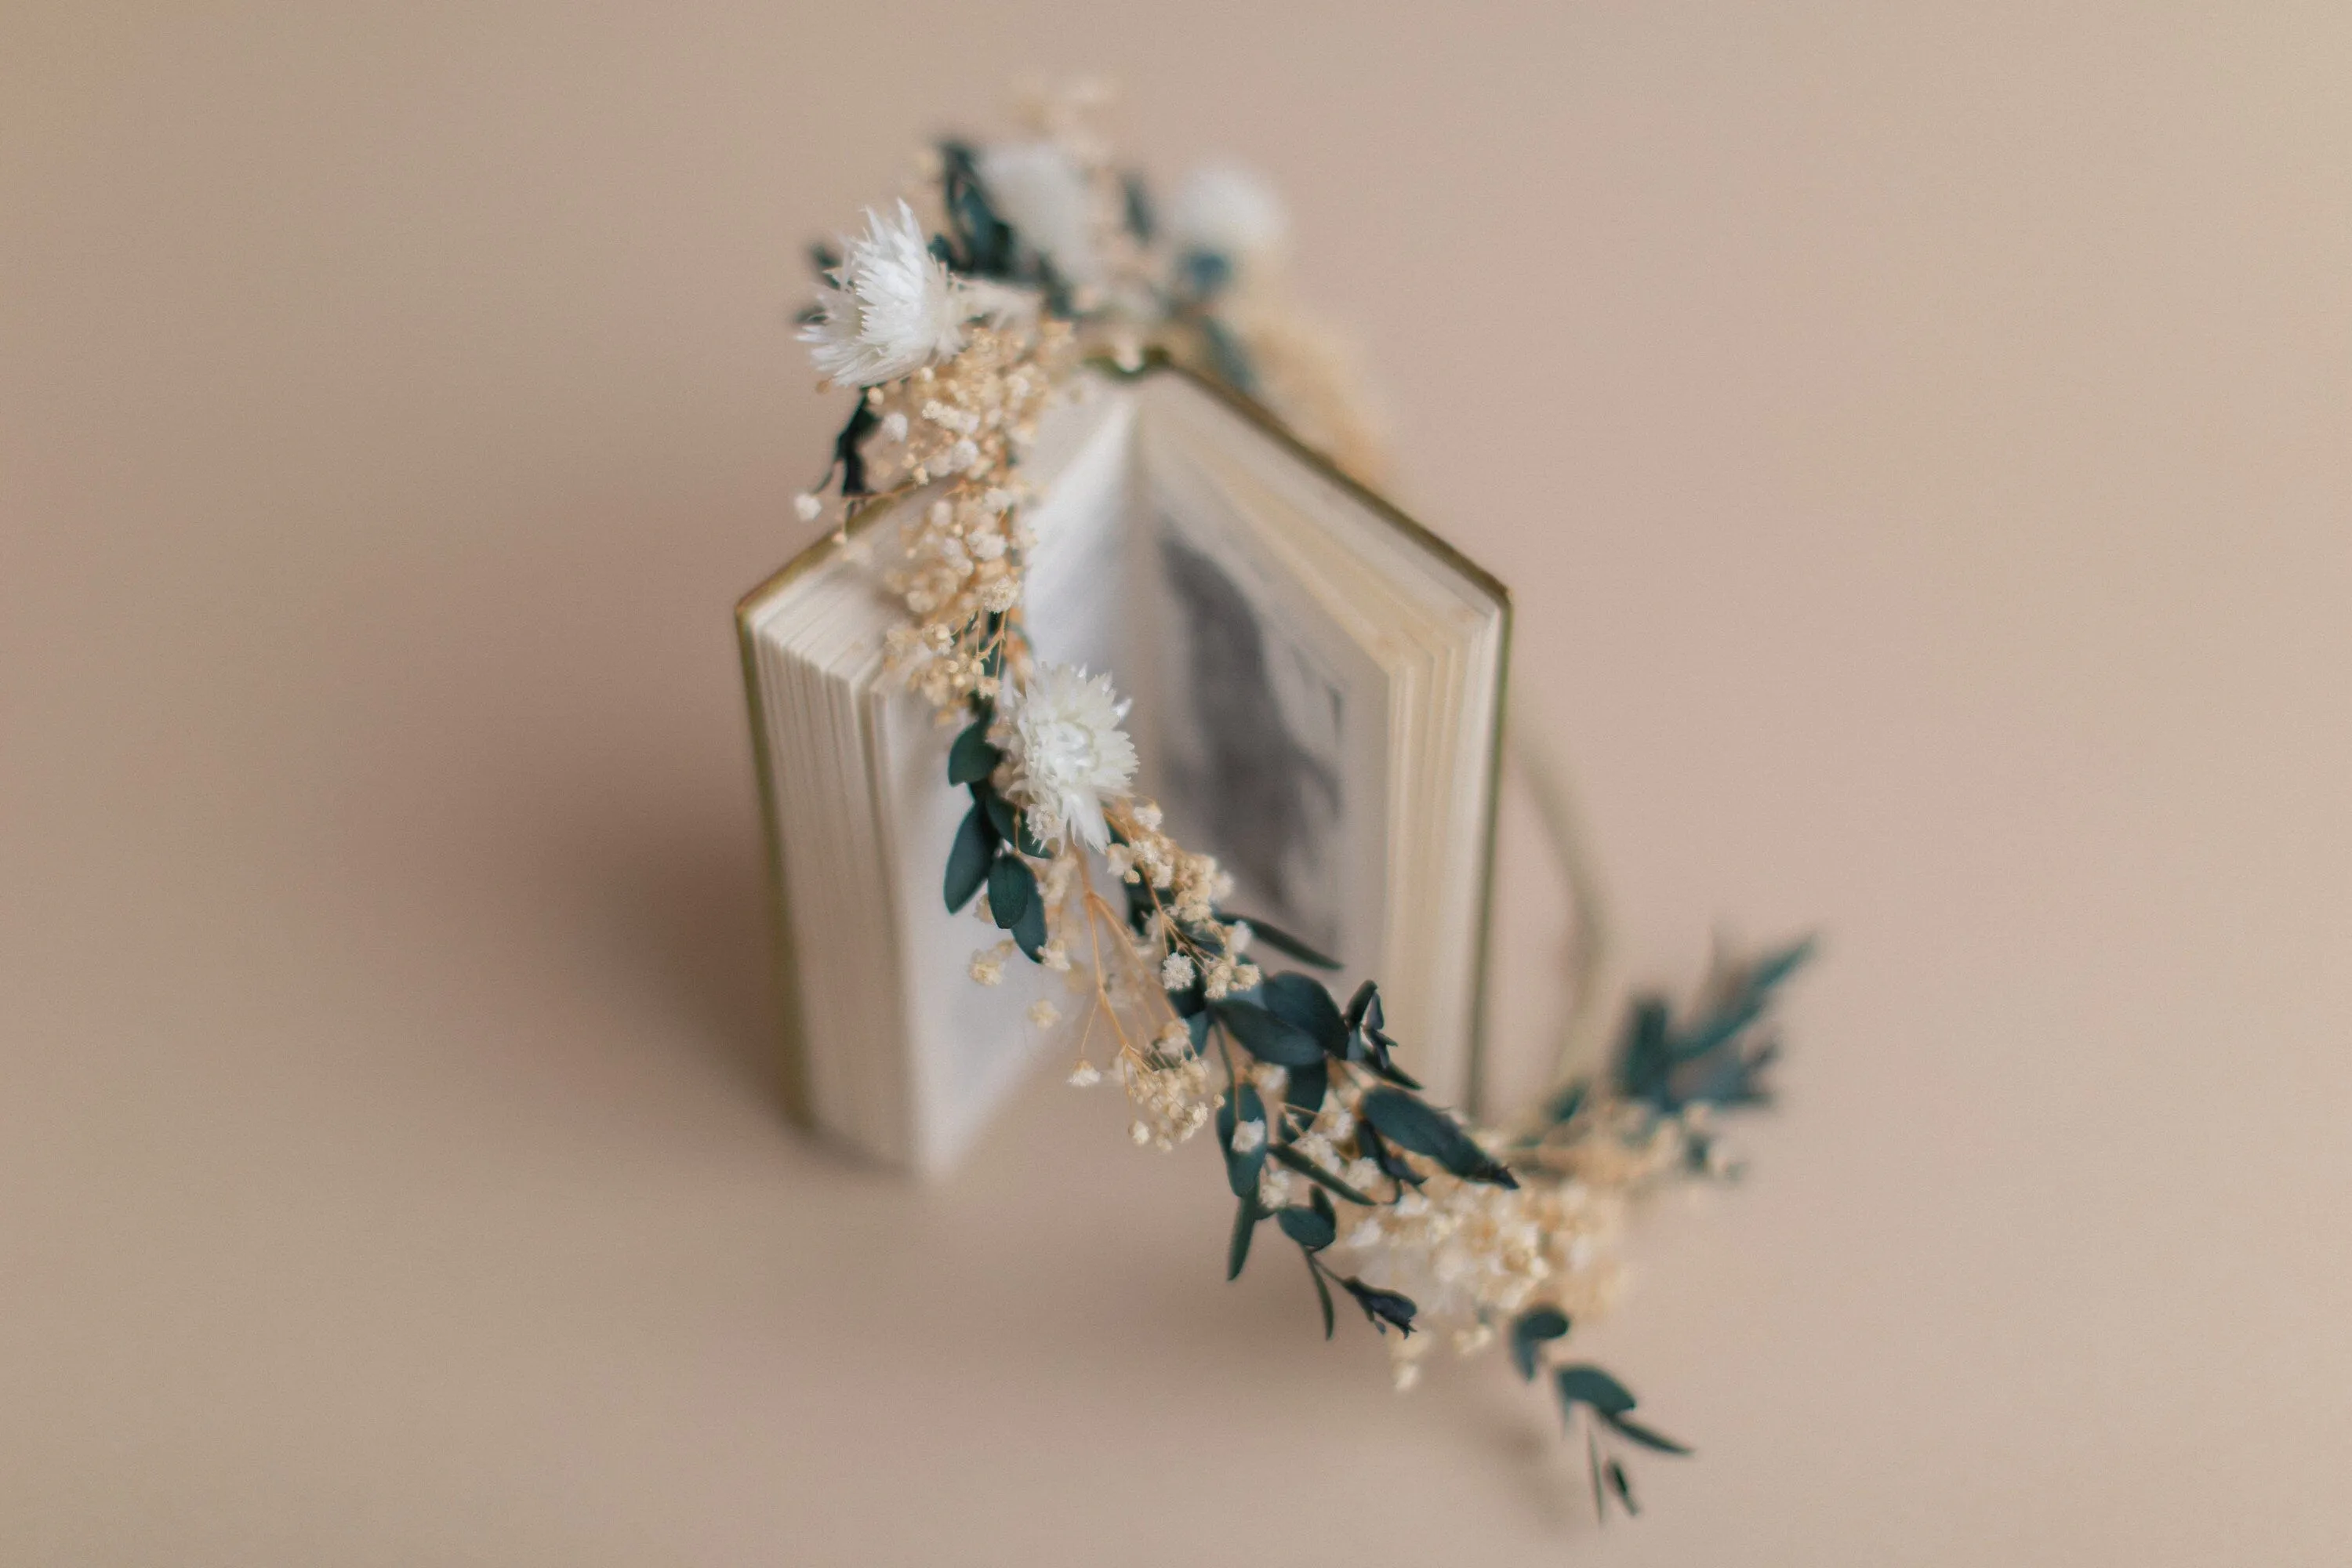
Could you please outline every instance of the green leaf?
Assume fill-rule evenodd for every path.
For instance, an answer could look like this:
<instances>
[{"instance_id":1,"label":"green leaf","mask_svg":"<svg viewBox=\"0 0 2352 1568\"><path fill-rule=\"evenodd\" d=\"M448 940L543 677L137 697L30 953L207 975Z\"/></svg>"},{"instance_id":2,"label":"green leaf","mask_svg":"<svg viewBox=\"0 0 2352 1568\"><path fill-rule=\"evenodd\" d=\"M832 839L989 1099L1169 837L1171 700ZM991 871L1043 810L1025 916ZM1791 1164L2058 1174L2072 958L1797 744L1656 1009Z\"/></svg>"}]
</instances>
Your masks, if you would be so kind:
<instances>
[{"instance_id":1,"label":"green leaf","mask_svg":"<svg viewBox=\"0 0 2352 1568\"><path fill-rule=\"evenodd\" d=\"M1240 1198L1228 1251L1228 1281L1235 1280L1244 1269L1256 1226L1265 1216L1265 1211L1257 1205L1255 1190Z\"/></svg>"},{"instance_id":2,"label":"green leaf","mask_svg":"<svg viewBox=\"0 0 2352 1568\"><path fill-rule=\"evenodd\" d=\"M1011 934L1019 949L1034 962L1040 962L1042 949L1046 940L1047 929L1045 902L1042 896L1034 897L1021 917L1011 929Z\"/></svg>"},{"instance_id":3,"label":"green leaf","mask_svg":"<svg viewBox=\"0 0 2352 1568\"><path fill-rule=\"evenodd\" d=\"M1396 1043L1383 1032L1377 1020L1381 1010L1375 998L1370 1016L1365 1019L1353 1044L1350 1059L1369 1063L1378 1075L1404 1089L1417 1090L1422 1087L1418 1081L1395 1066L1392 1057Z\"/></svg>"},{"instance_id":4,"label":"green leaf","mask_svg":"<svg viewBox=\"0 0 2352 1568\"><path fill-rule=\"evenodd\" d=\"M1516 1188L1516 1178L1485 1152L1456 1121L1400 1089L1383 1087L1366 1093L1358 1110L1386 1139L1402 1148L1433 1160L1458 1177Z\"/></svg>"},{"instance_id":5,"label":"green leaf","mask_svg":"<svg viewBox=\"0 0 2352 1568\"><path fill-rule=\"evenodd\" d=\"M1271 1136L1244 1154L1234 1152L1234 1135L1238 1123L1266 1121L1262 1100L1254 1086L1244 1082L1218 1110L1216 1120L1219 1141L1225 1156L1230 1187L1236 1196L1255 1197L1263 1166L1268 1155Z\"/></svg>"},{"instance_id":6,"label":"green leaf","mask_svg":"<svg viewBox=\"0 0 2352 1568\"><path fill-rule=\"evenodd\" d=\"M1360 985L1344 1010L1343 1022L1351 1032L1368 1022L1375 1028L1381 1027L1384 1021L1379 1001L1377 984L1368 978Z\"/></svg>"},{"instance_id":7,"label":"green leaf","mask_svg":"<svg viewBox=\"0 0 2352 1568\"><path fill-rule=\"evenodd\" d=\"M1399 1183L1420 1186L1424 1180L1423 1176L1401 1156L1392 1151L1370 1123L1360 1120L1357 1130L1357 1142L1364 1155L1371 1160L1383 1174Z\"/></svg>"},{"instance_id":8,"label":"green leaf","mask_svg":"<svg viewBox=\"0 0 2352 1568\"><path fill-rule=\"evenodd\" d=\"M1001 759L1001 752L986 739L990 721L984 717L975 721L960 733L952 744L949 755L949 783L958 785L970 784L990 777Z\"/></svg>"},{"instance_id":9,"label":"green leaf","mask_svg":"<svg viewBox=\"0 0 2352 1568\"><path fill-rule=\"evenodd\" d=\"M1307 1258L1307 1267L1318 1291L1321 1310L1325 1338L1328 1342L1333 1337L1335 1326L1334 1303L1321 1268L1310 1254Z\"/></svg>"},{"instance_id":10,"label":"green leaf","mask_svg":"<svg viewBox=\"0 0 2352 1568\"><path fill-rule=\"evenodd\" d=\"M1047 856L1047 850L1029 831L1024 814L996 793L983 781L973 785L973 792L987 807L992 824L1001 839L1016 847L1022 854L1042 858Z\"/></svg>"},{"instance_id":11,"label":"green leaf","mask_svg":"<svg viewBox=\"0 0 2352 1568\"><path fill-rule=\"evenodd\" d=\"M1513 1363L1525 1381L1533 1382L1537 1373L1540 1344L1564 1337L1570 1331L1571 1321L1556 1308L1543 1305L1523 1313L1513 1322L1510 1331L1510 1352Z\"/></svg>"},{"instance_id":12,"label":"green leaf","mask_svg":"<svg viewBox=\"0 0 2352 1568\"><path fill-rule=\"evenodd\" d=\"M1277 1212L1277 1221L1286 1235L1303 1248L1309 1251L1318 1251L1331 1245L1336 1238L1336 1224L1326 1197L1325 1211L1320 1213L1308 1207L1287 1206ZM1322 1196L1321 1190L1314 1189L1317 1196Z\"/></svg>"},{"instance_id":13,"label":"green leaf","mask_svg":"<svg viewBox=\"0 0 2352 1568\"><path fill-rule=\"evenodd\" d=\"M1816 950L1816 939L1808 937L1759 962L1747 977L1747 986L1750 991L1762 992L1774 989L1811 960Z\"/></svg>"},{"instance_id":14,"label":"green leaf","mask_svg":"<svg viewBox=\"0 0 2352 1568\"><path fill-rule=\"evenodd\" d=\"M1375 1201L1339 1177L1324 1170L1289 1145L1277 1144L1265 1152L1277 1163L1308 1178L1318 1185L1354 1204L1365 1206L1378 1206Z\"/></svg>"},{"instance_id":15,"label":"green leaf","mask_svg":"<svg viewBox=\"0 0 2352 1568\"><path fill-rule=\"evenodd\" d=\"M1581 1363L1559 1368L1554 1373L1556 1390L1564 1406L1574 1404L1585 1404L1605 1416L1622 1415L1635 1408L1637 1400L1622 1384L1598 1366Z\"/></svg>"},{"instance_id":16,"label":"green leaf","mask_svg":"<svg viewBox=\"0 0 2352 1568\"><path fill-rule=\"evenodd\" d=\"M1139 240L1147 245L1153 239L1155 232L1154 210L1144 178L1139 172L1126 171L1120 176L1123 200L1122 216L1126 227Z\"/></svg>"},{"instance_id":17,"label":"green leaf","mask_svg":"<svg viewBox=\"0 0 2352 1568\"><path fill-rule=\"evenodd\" d=\"M1342 1279L1340 1282L1355 1300L1376 1329L1384 1333L1389 1326L1394 1326L1408 1337L1413 1331L1412 1320L1418 1310L1412 1299L1398 1292L1370 1286L1353 1277Z\"/></svg>"},{"instance_id":18,"label":"green leaf","mask_svg":"<svg viewBox=\"0 0 2352 1568\"><path fill-rule=\"evenodd\" d=\"M943 891L948 911L958 912L970 903L988 877L997 841L982 807L976 804L962 820L948 859Z\"/></svg>"},{"instance_id":19,"label":"green leaf","mask_svg":"<svg viewBox=\"0 0 2352 1568\"><path fill-rule=\"evenodd\" d=\"M1639 1515L1640 1510L1631 1488L1629 1479L1622 1464L1613 1458L1606 1462L1606 1472L1609 1483L1630 1515Z\"/></svg>"},{"instance_id":20,"label":"green leaf","mask_svg":"<svg viewBox=\"0 0 2352 1568\"><path fill-rule=\"evenodd\" d=\"M1293 958L1317 968L1337 970L1343 967L1340 962L1321 952L1301 940L1254 916L1220 911L1222 918L1228 921L1240 921L1248 924L1255 937Z\"/></svg>"},{"instance_id":21,"label":"green leaf","mask_svg":"<svg viewBox=\"0 0 2352 1568\"><path fill-rule=\"evenodd\" d=\"M871 404L862 395L857 400L846 423L835 437L834 464L842 473L842 494L845 499L869 494L862 450L863 439L881 423Z\"/></svg>"},{"instance_id":22,"label":"green leaf","mask_svg":"<svg viewBox=\"0 0 2352 1568\"><path fill-rule=\"evenodd\" d=\"M1633 1420L1624 1415L1602 1411L1601 1416L1613 1429L1628 1438L1655 1451L1672 1455L1687 1456L1693 1451L1688 1447Z\"/></svg>"},{"instance_id":23,"label":"green leaf","mask_svg":"<svg viewBox=\"0 0 2352 1568\"><path fill-rule=\"evenodd\" d=\"M1339 1007L1320 981L1293 970L1277 974L1263 982L1264 1005L1268 1010L1308 1034L1326 1054L1344 1058L1349 1030Z\"/></svg>"},{"instance_id":24,"label":"green leaf","mask_svg":"<svg viewBox=\"0 0 2352 1568\"><path fill-rule=\"evenodd\" d=\"M1256 390L1256 375L1253 365L1237 335L1217 317L1204 315L1198 318L1198 323L1215 376L1237 391L1248 395Z\"/></svg>"},{"instance_id":25,"label":"green leaf","mask_svg":"<svg viewBox=\"0 0 2352 1568\"><path fill-rule=\"evenodd\" d=\"M1310 1121L1322 1106L1328 1091L1328 1070L1325 1064L1319 1062L1312 1066L1292 1069L1289 1074L1285 1097L1286 1105L1303 1113L1304 1118ZM1285 1116L1282 1140L1287 1142L1295 1136L1298 1118Z\"/></svg>"},{"instance_id":26,"label":"green leaf","mask_svg":"<svg viewBox=\"0 0 2352 1568\"><path fill-rule=\"evenodd\" d=\"M1036 899L1037 889L1034 875L1024 862L1013 856L1001 856L992 864L988 875L989 903L994 921L1001 929L1011 931L1020 922Z\"/></svg>"},{"instance_id":27,"label":"green leaf","mask_svg":"<svg viewBox=\"0 0 2352 1568\"><path fill-rule=\"evenodd\" d=\"M1217 1016L1249 1052L1262 1060L1288 1068L1305 1067L1321 1062L1324 1053L1314 1037L1297 1026L1253 1003L1228 1000L1211 1005Z\"/></svg>"}]
</instances>

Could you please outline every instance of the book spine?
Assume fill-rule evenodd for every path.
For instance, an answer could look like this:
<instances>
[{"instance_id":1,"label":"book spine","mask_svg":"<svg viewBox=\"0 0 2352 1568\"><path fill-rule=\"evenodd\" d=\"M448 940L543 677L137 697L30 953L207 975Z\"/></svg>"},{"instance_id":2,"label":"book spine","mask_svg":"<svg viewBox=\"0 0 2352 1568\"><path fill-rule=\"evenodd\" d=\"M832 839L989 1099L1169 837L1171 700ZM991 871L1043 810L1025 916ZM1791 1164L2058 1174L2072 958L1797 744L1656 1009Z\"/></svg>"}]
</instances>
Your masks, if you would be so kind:
<instances>
[{"instance_id":1,"label":"book spine","mask_svg":"<svg viewBox=\"0 0 2352 1568\"><path fill-rule=\"evenodd\" d=\"M763 880L771 947L770 973L777 1033L777 1087L785 1114L803 1127L815 1124L783 859L784 848L778 810L774 769L759 659L748 610L749 598L737 610L736 621L763 841Z\"/></svg>"}]
</instances>

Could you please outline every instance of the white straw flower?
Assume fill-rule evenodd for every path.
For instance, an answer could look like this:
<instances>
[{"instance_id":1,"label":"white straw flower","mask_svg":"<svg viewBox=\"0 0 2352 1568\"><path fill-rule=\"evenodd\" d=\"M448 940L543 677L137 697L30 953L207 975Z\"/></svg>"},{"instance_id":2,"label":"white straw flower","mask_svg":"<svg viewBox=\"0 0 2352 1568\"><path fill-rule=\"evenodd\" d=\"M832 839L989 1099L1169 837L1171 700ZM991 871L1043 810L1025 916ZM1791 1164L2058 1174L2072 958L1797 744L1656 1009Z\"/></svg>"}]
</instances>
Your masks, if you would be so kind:
<instances>
[{"instance_id":1,"label":"white straw flower","mask_svg":"<svg viewBox=\"0 0 2352 1568\"><path fill-rule=\"evenodd\" d=\"M992 145L980 152L977 162L979 175L999 214L1033 251L1044 257L1066 282L1083 286L1099 281L1103 265L1096 236L1095 196L1087 174L1062 148L1048 141Z\"/></svg>"},{"instance_id":2,"label":"white straw flower","mask_svg":"<svg viewBox=\"0 0 2352 1568\"><path fill-rule=\"evenodd\" d=\"M1229 163L1212 163L1192 170L1178 187L1167 209L1166 226L1171 247L1178 255L1195 250L1222 256L1236 267L1277 258L1287 241L1287 216L1280 198L1265 180L1247 169Z\"/></svg>"},{"instance_id":3,"label":"white straw flower","mask_svg":"<svg viewBox=\"0 0 2352 1568\"><path fill-rule=\"evenodd\" d=\"M1024 687L1009 689L1000 702L999 721L1013 775L1003 793L1027 811L1030 829L1040 841L1054 846L1071 835L1099 852L1109 843L1102 803L1125 792L1135 772L1138 757L1130 739L1119 726L1129 706L1118 699L1108 675L1089 678L1082 668L1041 664Z\"/></svg>"},{"instance_id":4,"label":"white straw flower","mask_svg":"<svg viewBox=\"0 0 2352 1568\"><path fill-rule=\"evenodd\" d=\"M868 234L843 243L846 259L831 275L838 287L821 288L818 298L818 318L799 332L820 373L835 382L865 386L895 380L964 347L963 325L981 307L930 252L911 208L901 199L893 221L868 208Z\"/></svg>"}]
</instances>

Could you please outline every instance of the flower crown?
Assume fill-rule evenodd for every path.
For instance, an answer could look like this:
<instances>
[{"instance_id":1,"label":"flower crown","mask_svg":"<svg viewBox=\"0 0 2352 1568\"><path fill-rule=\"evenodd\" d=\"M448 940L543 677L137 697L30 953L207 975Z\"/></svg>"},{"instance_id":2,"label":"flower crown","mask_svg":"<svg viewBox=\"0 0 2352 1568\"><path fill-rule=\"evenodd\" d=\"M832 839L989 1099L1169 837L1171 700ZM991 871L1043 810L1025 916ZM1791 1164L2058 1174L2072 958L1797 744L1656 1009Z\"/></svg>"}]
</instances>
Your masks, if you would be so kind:
<instances>
[{"instance_id":1,"label":"flower crown","mask_svg":"<svg viewBox=\"0 0 2352 1568\"><path fill-rule=\"evenodd\" d=\"M1610 1304L1621 1278L1612 1252L1629 1199L1670 1179L1732 1174L1712 1113L1766 1100L1767 1006L1810 944L1719 967L1700 1004L1680 1017L1659 997L1636 998L1605 1069L1561 1080L1513 1128L1472 1127L1423 1097L1370 981L1342 1003L1310 972L1340 966L1303 942L1228 908L1232 878L1164 833L1160 810L1131 791L1138 761L1110 675L1037 661L1029 650L1024 590L1032 495L1022 468L1040 417L1089 361L1131 369L1158 355L1261 402L1300 439L1360 479L1378 476L1380 444L1333 340L1293 310L1283 290L1284 208L1257 178L1228 166L1197 170L1161 207L1085 128L1082 93L1038 103L1024 138L983 145L944 140L925 159L916 192L937 219L929 228L907 199L866 215L866 233L814 251L821 283L799 331L825 383L859 389L822 483L795 500L802 521L833 521L842 548L868 548L847 526L866 508L929 489L885 574L909 617L887 635L888 660L956 733L944 783L972 796L945 867L942 898L1003 933L969 965L976 983L997 985L1014 957L1067 975L1076 1015L1040 999L1029 1018L1073 1038L1072 1086L1116 1078L1130 1103L1133 1142L1168 1151L1212 1126L1236 1208L1225 1268L1238 1278L1266 1220L1301 1254L1329 1339L1342 1297L1390 1342L1396 1386L1410 1388L1434 1338L1466 1354L1501 1342L1522 1379L1546 1382L1572 1433L1581 1427L1597 1510L1637 1506L1619 1450L1689 1451L1634 1416L1635 1396L1606 1371L1560 1355L1573 1323Z\"/></svg>"}]
</instances>

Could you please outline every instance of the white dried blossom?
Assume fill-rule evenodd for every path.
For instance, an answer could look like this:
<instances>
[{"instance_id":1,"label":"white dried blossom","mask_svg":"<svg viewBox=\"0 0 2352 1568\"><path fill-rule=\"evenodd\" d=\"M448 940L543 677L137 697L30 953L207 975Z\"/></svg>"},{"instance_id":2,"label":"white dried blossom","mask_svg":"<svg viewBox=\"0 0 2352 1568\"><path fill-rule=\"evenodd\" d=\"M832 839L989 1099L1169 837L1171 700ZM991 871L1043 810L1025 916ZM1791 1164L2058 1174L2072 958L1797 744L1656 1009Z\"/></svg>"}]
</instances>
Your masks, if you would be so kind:
<instances>
[{"instance_id":1,"label":"white dried blossom","mask_svg":"<svg viewBox=\"0 0 2352 1568\"><path fill-rule=\"evenodd\" d=\"M1049 1000L1041 998L1033 1002L1027 1010L1027 1016L1031 1023L1042 1029L1049 1028L1060 1020L1060 1010Z\"/></svg>"},{"instance_id":2,"label":"white dried blossom","mask_svg":"<svg viewBox=\"0 0 2352 1568\"><path fill-rule=\"evenodd\" d=\"M1287 242L1288 220L1282 200L1266 181L1248 169L1231 163L1209 163L1192 170L1178 185L1166 209L1165 220L1171 246L1174 253L1204 252L1220 256L1237 267L1278 258Z\"/></svg>"},{"instance_id":3,"label":"white dried blossom","mask_svg":"<svg viewBox=\"0 0 2352 1568\"><path fill-rule=\"evenodd\" d=\"M975 952L968 967L971 978L982 985L993 986L1001 984L1003 976L1004 957L993 949Z\"/></svg>"},{"instance_id":4,"label":"white dried blossom","mask_svg":"<svg viewBox=\"0 0 2352 1568\"><path fill-rule=\"evenodd\" d=\"M1162 987L1171 991L1181 991L1190 986L1194 977L1194 966L1190 957L1183 953L1171 952L1165 956L1160 967L1160 974Z\"/></svg>"},{"instance_id":5,"label":"white dried blossom","mask_svg":"<svg viewBox=\"0 0 2352 1568\"><path fill-rule=\"evenodd\" d=\"M883 417L880 424L880 433L884 439L891 443L903 443L908 437L909 424L907 415L902 410L893 410Z\"/></svg>"},{"instance_id":6,"label":"white dried blossom","mask_svg":"<svg viewBox=\"0 0 2352 1568\"><path fill-rule=\"evenodd\" d=\"M1245 1155L1261 1147L1265 1142L1266 1126L1263 1120L1251 1119L1238 1122L1234 1129L1231 1144L1235 1154Z\"/></svg>"},{"instance_id":7,"label":"white dried blossom","mask_svg":"<svg viewBox=\"0 0 2352 1568\"><path fill-rule=\"evenodd\" d=\"M795 514L801 521L814 521L821 515L823 509L823 500L814 493L803 492L795 496L793 501Z\"/></svg>"},{"instance_id":8,"label":"white dried blossom","mask_svg":"<svg viewBox=\"0 0 2352 1568\"><path fill-rule=\"evenodd\" d=\"M893 381L963 349L965 323L983 309L933 255L909 205L900 200L894 219L868 208L866 235L842 242L845 260L831 273L835 286L819 289L816 317L799 332L820 373L835 382L863 386Z\"/></svg>"},{"instance_id":9,"label":"white dried blossom","mask_svg":"<svg viewBox=\"0 0 2352 1568\"><path fill-rule=\"evenodd\" d=\"M1102 1075L1091 1062L1081 1060L1068 1076L1067 1081L1070 1086L1081 1088L1090 1087L1099 1082Z\"/></svg>"},{"instance_id":10,"label":"white dried blossom","mask_svg":"<svg viewBox=\"0 0 2352 1568\"><path fill-rule=\"evenodd\" d=\"M1124 793L1135 772L1138 753L1119 724L1127 710L1107 676L1088 677L1083 668L1041 664L1024 686L1008 692L999 706L1000 729L1011 774L1003 794L1025 809L1032 833L1051 847L1073 837L1099 852L1109 843L1103 802Z\"/></svg>"},{"instance_id":11,"label":"white dried blossom","mask_svg":"<svg viewBox=\"0 0 2352 1568\"><path fill-rule=\"evenodd\" d=\"M1101 279L1103 265L1097 236L1096 194L1085 170L1061 147L1050 141L995 144L981 151L977 162L979 175L998 212L1031 252L1044 258L1063 279L1075 286L1091 285Z\"/></svg>"}]
</instances>

